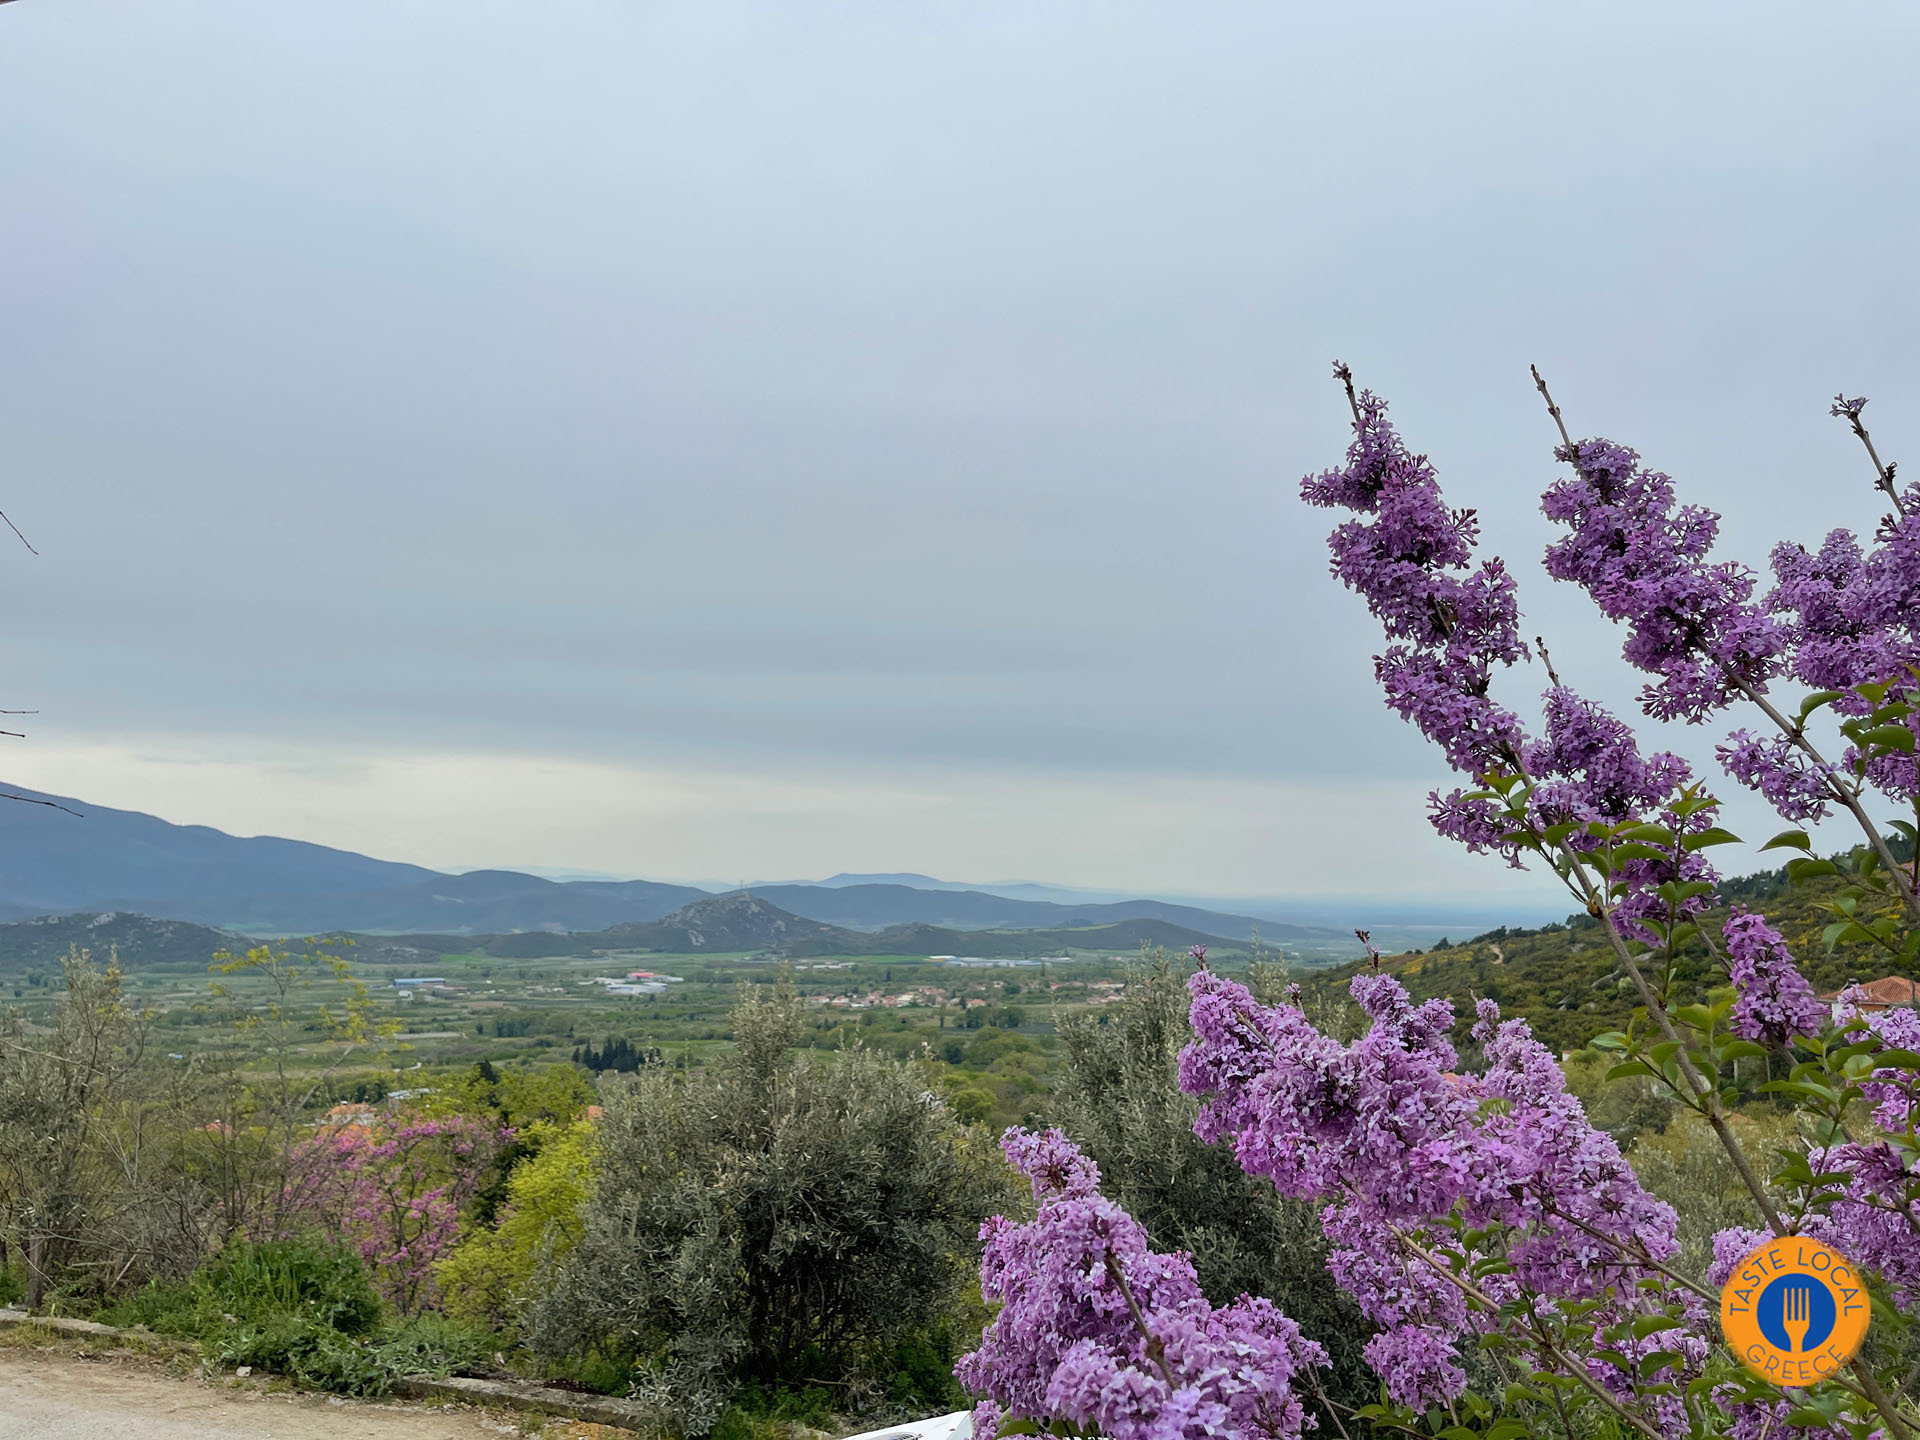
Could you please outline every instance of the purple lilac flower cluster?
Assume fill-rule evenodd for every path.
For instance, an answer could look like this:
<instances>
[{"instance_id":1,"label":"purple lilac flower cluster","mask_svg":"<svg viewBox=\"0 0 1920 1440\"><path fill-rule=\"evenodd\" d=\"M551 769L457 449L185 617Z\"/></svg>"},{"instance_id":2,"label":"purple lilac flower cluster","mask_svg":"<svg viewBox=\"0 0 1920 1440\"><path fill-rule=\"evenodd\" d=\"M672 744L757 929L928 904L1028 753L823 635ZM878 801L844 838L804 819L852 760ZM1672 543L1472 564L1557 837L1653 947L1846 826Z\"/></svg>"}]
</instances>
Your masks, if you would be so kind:
<instances>
[{"instance_id":1,"label":"purple lilac flower cluster","mask_svg":"<svg viewBox=\"0 0 1920 1440\"><path fill-rule=\"evenodd\" d=\"M1655 817L1678 835L1710 828L1715 811L1709 806L1682 817L1670 804L1694 780L1687 760L1666 751L1642 757L1631 727L1566 686L1555 686L1544 698L1545 741L1527 745L1524 756L1527 773L1536 783L1529 799L1530 818L1538 829L1567 822L1619 824ZM1656 892L1667 882L1718 884L1719 876L1702 852L1679 848L1661 859L1637 858L1617 862L1612 877L1624 887L1613 914L1622 929L1650 942L1654 937L1643 923L1667 908ZM1681 914L1697 914L1711 902L1704 892L1679 902ZM1567 841L1575 851L1589 852L1597 842L1578 832Z\"/></svg>"},{"instance_id":2,"label":"purple lilac flower cluster","mask_svg":"<svg viewBox=\"0 0 1920 1440\"><path fill-rule=\"evenodd\" d=\"M1547 740L1529 742L1517 717L1489 696L1494 668L1524 658L1513 581L1497 558L1472 566L1478 526L1472 511L1448 509L1428 459L1411 453L1387 418L1385 403L1368 390L1354 396L1356 430L1343 467L1302 481L1302 496L1313 505L1351 509L1361 517L1339 525L1329 538L1333 573L1362 596L1384 628L1390 646L1375 664L1389 704L1443 749L1454 768L1475 779L1492 770L1523 768L1543 785L1537 798L1538 822L1638 819L1691 779L1685 762L1665 752L1642 759L1629 727L1558 683L1546 697ZM1509 823L1494 803L1459 790L1430 796L1431 821L1440 834L1520 864ZM1705 862L1689 857L1681 868L1704 872ZM1675 875L1649 873L1650 888Z\"/></svg>"},{"instance_id":3,"label":"purple lilac flower cluster","mask_svg":"<svg viewBox=\"0 0 1920 1440\"><path fill-rule=\"evenodd\" d=\"M1292 1386L1296 1375L1328 1361L1323 1347L1302 1337L1296 1324L1265 1299L1246 1297L1216 1309L1204 1299L1188 1255L1154 1252L1139 1222L1098 1194L1099 1170L1056 1129L1035 1135L1013 1128L1002 1139L1007 1159L1032 1185L1038 1211L1030 1223L995 1217L983 1227L982 1289L1003 1307L984 1332L980 1348L961 1358L955 1372L964 1384L988 1397L975 1412L975 1434L990 1440L1009 1416L1039 1421L1069 1420L1111 1440L1189 1440L1226 1435L1262 1440L1295 1437L1313 1423Z\"/></svg>"},{"instance_id":4,"label":"purple lilac flower cluster","mask_svg":"<svg viewBox=\"0 0 1920 1440\"><path fill-rule=\"evenodd\" d=\"M1360 516L1339 526L1330 537L1333 574L1362 595L1384 628L1390 644L1374 665L1390 706L1445 750L1450 763L1465 774L1477 774L1516 754L1522 738L1518 719L1487 697L1494 665L1510 665L1527 653L1519 635L1514 582L1497 558L1469 570L1479 526L1473 510L1452 511L1443 502L1433 469L1425 457L1410 453L1386 417L1386 403L1367 390L1355 396L1355 436L1343 467L1302 481L1301 494L1310 505L1350 509Z\"/></svg>"},{"instance_id":5,"label":"purple lilac flower cluster","mask_svg":"<svg viewBox=\"0 0 1920 1440\"><path fill-rule=\"evenodd\" d=\"M1335 1247L1329 1266L1380 1331L1364 1352L1397 1401L1415 1406L1451 1400L1466 1384L1457 1344L1501 1322L1500 1307L1581 1299L1600 1303L1582 1323L1594 1328L1613 1322L1636 1293L1632 1282L1677 1252L1674 1211L1643 1190L1611 1137L1590 1124L1557 1064L1521 1020L1502 1021L1492 1001L1481 1001L1475 1033L1489 1062L1485 1075L1461 1074L1451 1041L1452 1006L1436 999L1417 1006L1391 975L1356 976L1350 991L1372 1023L1364 1036L1345 1046L1320 1033L1295 1006L1260 1006L1243 986L1204 971L1190 981L1195 1041L1180 1056L1181 1087L1203 1099L1195 1132L1212 1141L1231 1139L1243 1169L1270 1178L1284 1195L1329 1201L1322 1222ZM1505 1267L1481 1278L1475 1298L1417 1252L1421 1248L1464 1266L1484 1257L1455 1241L1454 1225L1498 1231Z\"/></svg>"},{"instance_id":6,"label":"purple lilac flower cluster","mask_svg":"<svg viewBox=\"0 0 1920 1440\"><path fill-rule=\"evenodd\" d=\"M1868 703L1853 690L1867 683L1893 683L1908 689L1913 669L1920 666L1920 487L1909 487L1902 493L1900 513L1882 521L1873 551L1863 554L1856 536L1841 528L1830 533L1817 553L1784 542L1773 550L1771 561L1777 584L1767 597L1768 608L1789 618L1793 676L1816 689L1843 692L1834 707L1842 713L1864 714ZM1868 781L1887 795L1910 802L1920 793L1920 777L1912 753L1876 754L1869 764ZM1804 757L1775 747L1774 766L1762 770L1761 791L1781 809L1775 790L1793 791L1795 780L1812 769Z\"/></svg>"},{"instance_id":7,"label":"purple lilac flower cluster","mask_svg":"<svg viewBox=\"0 0 1920 1440\"><path fill-rule=\"evenodd\" d=\"M1762 916L1738 906L1722 928L1728 955L1728 975L1736 993L1730 1021L1733 1032L1747 1039L1777 1047L1785 1045L1795 1036L1818 1036L1827 1016L1779 933Z\"/></svg>"},{"instance_id":8,"label":"purple lilac flower cluster","mask_svg":"<svg viewBox=\"0 0 1920 1440\"><path fill-rule=\"evenodd\" d=\"M1703 506L1678 505L1670 477L1642 467L1637 452L1606 440L1593 438L1559 448L1555 455L1573 466L1575 474L1550 486L1541 499L1544 513L1570 531L1545 552L1548 573L1582 586L1606 616L1629 626L1624 655L1635 667L1656 677L1642 692L1643 707L1656 718L1698 721L1736 697L1742 684L1761 690L1779 669L1789 633L1752 600L1756 576L1742 564L1707 560L1718 533L1719 515Z\"/></svg>"}]
</instances>

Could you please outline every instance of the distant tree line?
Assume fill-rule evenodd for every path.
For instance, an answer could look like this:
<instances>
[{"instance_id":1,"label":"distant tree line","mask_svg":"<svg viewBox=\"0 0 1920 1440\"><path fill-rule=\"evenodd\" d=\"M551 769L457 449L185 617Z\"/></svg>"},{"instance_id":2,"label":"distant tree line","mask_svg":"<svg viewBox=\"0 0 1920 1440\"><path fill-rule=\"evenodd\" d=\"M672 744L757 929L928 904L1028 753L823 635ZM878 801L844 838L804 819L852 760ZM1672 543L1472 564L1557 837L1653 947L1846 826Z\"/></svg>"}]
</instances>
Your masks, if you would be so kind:
<instances>
[{"instance_id":1,"label":"distant tree line","mask_svg":"<svg viewBox=\"0 0 1920 1440\"><path fill-rule=\"evenodd\" d=\"M576 1049L573 1054L574 1063L596 1073L610 1071L629 1074L635 1073L643 1066L653 1067L665 1064L662 1052L658 1046L640 1048L624 1037L609 1037L597 1051L591 1044Z\"/></svg>"}]
</instances>

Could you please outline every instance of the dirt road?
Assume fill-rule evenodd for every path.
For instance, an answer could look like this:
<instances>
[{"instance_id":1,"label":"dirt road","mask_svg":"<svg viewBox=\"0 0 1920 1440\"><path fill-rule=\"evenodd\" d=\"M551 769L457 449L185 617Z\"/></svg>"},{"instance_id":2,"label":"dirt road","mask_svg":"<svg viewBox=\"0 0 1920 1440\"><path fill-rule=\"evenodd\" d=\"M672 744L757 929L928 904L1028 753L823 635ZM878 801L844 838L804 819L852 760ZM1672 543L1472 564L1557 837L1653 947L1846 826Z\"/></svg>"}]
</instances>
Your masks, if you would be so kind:
<instances>
[{"instance_id":1,"label":"dirt road","mask_svg":"<svg viewBox=\"0 0 1920 1440\"><path fill-rule=\"evenodd\" d=\"M265 1393L261 1387L236 1387L167 1375L151 1365L28 1350L0 1349L0 1440L494 1440L521 1434L520 1426L467 1409L436 1410L420 1406L346 1401L333 1397Z\"/></svg>"}]
</instances>

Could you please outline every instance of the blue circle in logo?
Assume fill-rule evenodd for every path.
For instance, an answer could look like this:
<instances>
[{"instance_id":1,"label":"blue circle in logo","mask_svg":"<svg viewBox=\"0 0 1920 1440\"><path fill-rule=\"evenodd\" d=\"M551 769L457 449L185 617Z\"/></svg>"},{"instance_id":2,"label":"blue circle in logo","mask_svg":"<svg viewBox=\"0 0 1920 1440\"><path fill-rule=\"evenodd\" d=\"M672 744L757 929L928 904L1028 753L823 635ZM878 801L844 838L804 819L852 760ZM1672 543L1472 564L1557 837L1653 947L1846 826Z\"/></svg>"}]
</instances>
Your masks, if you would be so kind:
<instances>
[{"instance_id":1,"label":"blue circle in logo","mask_svg":"<svg viewBox=\"0 0 1920 1440\"><path fill-rule=\"evenodd\" d=\"M1832 1333L1837 1319L1837 1308L1829 1287L1811 1275L1789 1273L1776 1278L1762 1292L1755 1309L1755 1317L1765 1338L1777 1348L1790 1353L1810 1352L1825 1342ZM1790 1303L1806 1329L1798 1346L1793 1345L1786 1318ZM1799 1299L1799 1292L1805 1292L1805 1301Z\"/></svg>"}]
</instances>

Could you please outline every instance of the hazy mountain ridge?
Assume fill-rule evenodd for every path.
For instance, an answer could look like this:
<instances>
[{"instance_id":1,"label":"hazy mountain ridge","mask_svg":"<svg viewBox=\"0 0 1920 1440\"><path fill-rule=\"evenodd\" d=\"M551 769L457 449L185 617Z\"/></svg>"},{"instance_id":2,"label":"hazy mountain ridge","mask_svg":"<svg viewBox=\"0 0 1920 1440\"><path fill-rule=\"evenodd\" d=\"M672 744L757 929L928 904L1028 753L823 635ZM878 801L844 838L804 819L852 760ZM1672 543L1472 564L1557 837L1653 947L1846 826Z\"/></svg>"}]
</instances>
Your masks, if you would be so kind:
<instances>
[{"instance_id":1,"label":"hazy mountain ridge","mask_svg":"<svg viewBox=\"0 0 1920 1440\"><path fill-rule=\"evenodd\" d=\"M644 881L552 880L515 871L486 870L453 875L302 842L269 837L237 837L209 827L176 825L147 814L21 790L80 812L81 819L37 806L0 806L0 920L80 913L127 912L253 935L303 935L342 931L376 934L497 935L522 931L590 932L660 921L711 893L698 887ZM906 925L947 930L1066 929L1152 918L1207 939L1245 941L1256 926L1265 939L1288 942L1337 940L1342 932L1152 900L1102 901L1020 899L904 873L898 879L842 875L822 883L758 886L751 890L795 918L875 934Z\"/></svg>"},{"instance_id":2,"label":"hazy mountain ridge","mask_svg":"<svg viewBox=\"0 0 1920 1440\"><path fill-rule=\"evenodd\" d=\"M960 930L928 925L903 925L872 932L835 927L791 914L756 894L736 892L703 898L656 922L621 925L599 933L524 933L474 938L471 948L490 955L522 959L607 952L719 953L762 952L797 958L836 955L954 955L964 957L1037 959L1071 949L1133 952L1145 942L1180 951L1195 945L1219 945L1217 938L1146 916L1093 926L1040 930ZM440 937L399 937L408 944L426 945Z\"/></svg>"}]
</instances>

